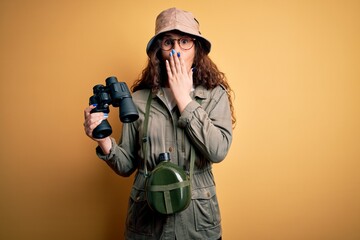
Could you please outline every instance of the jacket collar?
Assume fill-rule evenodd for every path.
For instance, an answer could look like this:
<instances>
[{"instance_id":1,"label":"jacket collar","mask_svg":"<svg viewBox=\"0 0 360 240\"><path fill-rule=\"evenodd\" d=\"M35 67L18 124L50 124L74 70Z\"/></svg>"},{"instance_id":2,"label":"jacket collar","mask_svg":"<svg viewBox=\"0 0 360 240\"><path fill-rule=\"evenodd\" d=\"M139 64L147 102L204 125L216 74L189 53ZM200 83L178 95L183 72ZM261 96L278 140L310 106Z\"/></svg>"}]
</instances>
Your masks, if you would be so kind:
<instances>
[{"instance_id":1,"label":"jacket collar","mask_svg":"<svg viewBox=\"0 0 360 240\"><path fill-rule=\"evenodd\" d=\"M205 87L201 86L197 86L193 92L192 91L192 95L191 93L192 98L196 98L205 99L209 97L209 92Z\"/></svg>"}]
</instances>

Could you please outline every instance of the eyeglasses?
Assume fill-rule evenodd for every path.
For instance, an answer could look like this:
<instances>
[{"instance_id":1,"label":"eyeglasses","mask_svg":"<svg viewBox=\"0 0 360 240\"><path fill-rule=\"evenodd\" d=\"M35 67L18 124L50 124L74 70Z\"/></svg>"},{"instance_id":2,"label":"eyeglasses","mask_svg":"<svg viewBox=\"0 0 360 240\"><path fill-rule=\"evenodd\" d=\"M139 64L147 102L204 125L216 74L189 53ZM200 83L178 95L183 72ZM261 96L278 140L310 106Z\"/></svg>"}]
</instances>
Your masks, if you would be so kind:
<instances>
[{"instance_id":1,"label":"eyeglasses","mask_svg":"<svg viewBox=\"0 0 360 240\"><path fill-rule=\"evenodd\" d=\"M174 48L175 42L176 41L182 50L187 50L191 49L194 45L195 38L185 37L183 37L176 39L166 37L161 40L161 49L165 51L168 51Z\"/></svg>"}]
</instances>

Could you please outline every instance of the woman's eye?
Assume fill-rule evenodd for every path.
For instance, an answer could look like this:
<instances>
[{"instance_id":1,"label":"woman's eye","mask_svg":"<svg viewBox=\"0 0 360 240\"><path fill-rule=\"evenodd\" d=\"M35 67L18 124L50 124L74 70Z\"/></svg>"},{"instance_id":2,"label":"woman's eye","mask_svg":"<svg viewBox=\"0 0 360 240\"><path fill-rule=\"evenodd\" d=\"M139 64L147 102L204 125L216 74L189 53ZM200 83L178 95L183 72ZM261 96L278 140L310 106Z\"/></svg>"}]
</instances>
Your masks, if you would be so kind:
<instances>
[{"instance_id":1,"label":"woman's eye","mask_svg":"<svg viewBox=\"0 0 360 240\"><path fill-rule=\"evenodd\" d=\"M185 38L184 38L180 40L182 44L187 44L189 41L189 39Z\"/></svg>"},{"instance_id":2,"label":"woman's eye","mask_svg":"<svg viewBox=\"0 0 360 240\"><path fill-rule=\"evenodd\" d=\"M169 39L165 39L163 42L164 45L167 46L168 46L172 45L172 41Z\"/></svg>"}]
</instances>

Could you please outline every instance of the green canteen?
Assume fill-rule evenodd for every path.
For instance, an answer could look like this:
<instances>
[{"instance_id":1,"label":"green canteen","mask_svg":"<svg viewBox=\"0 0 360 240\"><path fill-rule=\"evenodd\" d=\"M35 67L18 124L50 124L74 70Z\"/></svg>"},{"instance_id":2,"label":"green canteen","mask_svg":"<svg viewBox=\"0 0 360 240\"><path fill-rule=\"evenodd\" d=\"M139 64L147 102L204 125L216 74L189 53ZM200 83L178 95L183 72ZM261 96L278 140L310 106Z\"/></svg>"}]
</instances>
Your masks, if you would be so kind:
<instances>
[{"instance_id":1,"label":"green canteen","mask_svg":"<svg viewBox=\"0 0 360 240\"><path fill-rule=\"evenodd\" d=\"M182 170L179 166L168 161L162 161L151 173L146 182L146 196L148 204L151 209L162 214L170 214L174 213L179 212L185 209L189 206L191 200L191 196L190 181L188 176L183 169Z\"/></svg>"}]
</instances>

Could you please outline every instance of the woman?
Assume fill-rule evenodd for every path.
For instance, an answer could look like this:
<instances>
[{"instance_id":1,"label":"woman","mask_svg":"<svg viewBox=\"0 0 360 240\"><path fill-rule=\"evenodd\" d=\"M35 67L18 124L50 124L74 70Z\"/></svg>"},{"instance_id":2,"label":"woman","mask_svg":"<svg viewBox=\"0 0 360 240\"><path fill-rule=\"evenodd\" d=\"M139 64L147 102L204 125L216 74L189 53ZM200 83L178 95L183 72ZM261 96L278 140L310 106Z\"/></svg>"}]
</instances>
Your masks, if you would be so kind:
<instances>
[{"instance_id":1,"label":"woman","mask_svg":"<svg viewBox=\"0 0 360 240\"><path fill-rule=\"evenodd\" d=\"M216 195L214 179L211 168L213 163L221 162L228 153L232 139L232 127L235 121L231 99L229 94L231 90L224 76L208 56L212 44L200 34L198 22L191 13L175 8L171 8L160 13L156 20L155 36L149 40L146 51L149 57L148 64L141 76L132 87L133 92L133 99L139 111L139 119L132 123L123 124L122 137L118 145L113 138L96 139L92 138L92 131L106 116L102 113L90 113L94 106L85 109L85 133L99 144L96 150L98 156L106 162L116 173L122 176L129 176L136 171L135 178L130 196L125 235L126 239L221 239L220 212ZM156 167L160 153L169 152L171 157L171 161L185 170L189 169L191 148L195 149L195 166L191 180L192 198L189 206L183 211L173 214L161 214L154 211L148 206L144 192L145 188L144 159L147 159L146 168L150 171ZM148 150L144 152L142 140L144 133L144 120L149 93L152 98L147 132L149 139Z\"/></svg>"}]
</instances>

